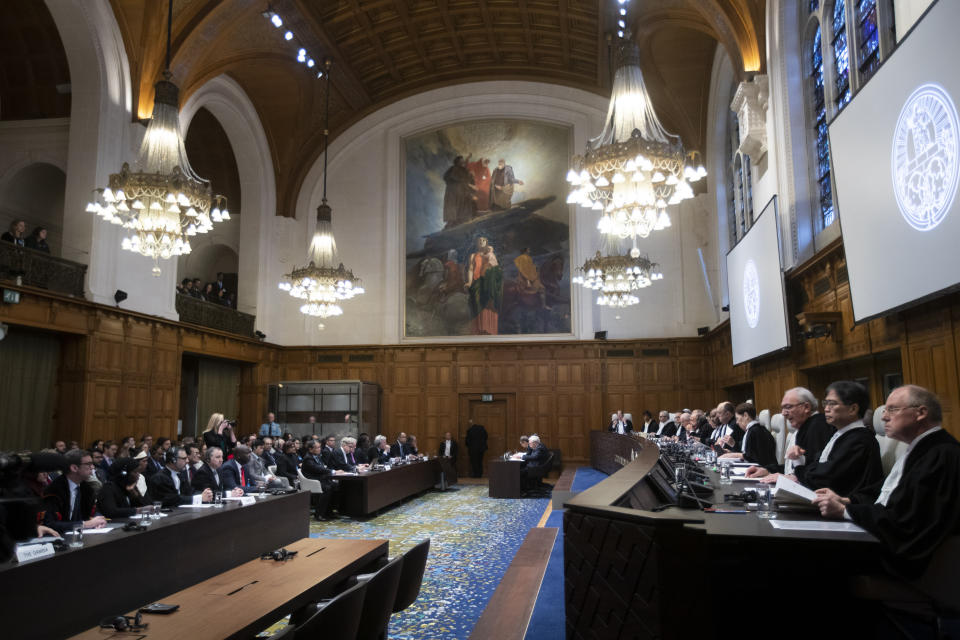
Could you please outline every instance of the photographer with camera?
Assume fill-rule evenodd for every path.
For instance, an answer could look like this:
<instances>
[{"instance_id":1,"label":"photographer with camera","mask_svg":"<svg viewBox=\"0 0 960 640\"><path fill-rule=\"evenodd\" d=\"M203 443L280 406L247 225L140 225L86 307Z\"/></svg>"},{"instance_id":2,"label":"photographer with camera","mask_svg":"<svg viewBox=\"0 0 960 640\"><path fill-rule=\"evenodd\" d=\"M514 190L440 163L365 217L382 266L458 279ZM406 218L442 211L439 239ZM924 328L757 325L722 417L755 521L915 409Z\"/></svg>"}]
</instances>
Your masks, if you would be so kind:
<instances>
[{"instance_id":1,"label":"photographer with camera","mask_svg":"<svg viewBox=\"0 0 960 640\"><path fill-rule=\"evenodd\" d=\"M216 447L221 449L227 457L237 444L237 439L235 433L236 421L229 421L220 413L213 413L208 421L207 427L202 434L203 441L209 448Z\"/></svg>"}]
</instances>

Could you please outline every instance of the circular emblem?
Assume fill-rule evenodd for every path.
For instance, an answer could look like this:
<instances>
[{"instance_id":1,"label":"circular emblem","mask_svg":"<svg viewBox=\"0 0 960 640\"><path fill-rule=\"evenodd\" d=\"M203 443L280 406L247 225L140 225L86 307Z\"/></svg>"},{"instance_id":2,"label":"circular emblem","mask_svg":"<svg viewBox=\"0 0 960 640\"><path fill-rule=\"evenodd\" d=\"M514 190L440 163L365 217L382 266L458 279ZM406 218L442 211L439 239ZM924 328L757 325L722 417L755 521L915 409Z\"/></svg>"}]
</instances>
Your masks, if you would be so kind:
<instances>
[{"instance_id":1,"label":"circular emblem","mask_svg":"<svg viewBox=\"0 0 960 640\"><path fill-rule=\"evenodd\" d=\"M960 147L960 123L955 105L946 91L938 85L926 84L917 88L906 101L899 116L894 134L891 156L891 168L895 195L900 212L910 226L920 231L928 231L940 224L947 215L957 192L960 169L958 154Z\"/></svg>"},{"instance_id":2,"label":"circular emblem","mask_svg":"<svg viewBox=\"0 0 960 640\"><path fill-rule=\"evenodd\" d=\"M750 328L756 328L759 320L760 309L759 278L757 269L753 260L749 259L745 266L743 276L743 304L747 322Z\"/></svg>"}]
</instances>

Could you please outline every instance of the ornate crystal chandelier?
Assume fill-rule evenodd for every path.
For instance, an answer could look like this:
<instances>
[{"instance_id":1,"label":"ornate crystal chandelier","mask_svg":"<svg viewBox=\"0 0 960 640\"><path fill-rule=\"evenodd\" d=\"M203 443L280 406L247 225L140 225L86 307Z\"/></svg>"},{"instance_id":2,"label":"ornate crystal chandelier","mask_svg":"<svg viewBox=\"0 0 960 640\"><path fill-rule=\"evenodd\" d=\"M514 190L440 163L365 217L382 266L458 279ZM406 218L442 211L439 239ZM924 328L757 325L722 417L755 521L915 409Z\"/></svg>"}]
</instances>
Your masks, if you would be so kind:
<instances>
[{"instance_id":1,"label":"ornate crystal chandelier","mask_svg":"<svg viewBox=\"0 0 960 640\"><path fill-rule=\"evenodd\" d=\"M322 203L317 210L317 227L308 251L310 260L307 266L293 269L291 273L285 274L279 288L294 297L305 301L299 311L306 315L324 318L343 315L339 302L365 293L358 278L340 262L335 268L337 251L332 229L332 209L327 203L327 153L329 135L330 68L333 62L328 58L325 62L326 74L326 121L324 135L324 162Z\"/></svg>"},{"instance_id":2,"label":"ornate crystal chandelier","mask_svg":"<svg viewBox=\"0 0 960 640\"><path fill-rule=\"evenodd\" d=\"M618 32L618 65L613 82L613 89L604 128L600 135L588 141L584 154L575 156L567 176L571 189L566 202L595 210L602 215L597 228L605 235L622 238L647 238L651 232L671 226L666 208L694 196L690 183L707 175L702 163L693 165L700 157L696 152L686 155L680 138L665 131L657 117L647 93L639 64L639 51L628 30ZM621 8L621 27L625 27L626 10Z\"/></svg>"},{"instance_id":3,"label":"ornate crystal chandelier","mask_svg":"<svg viewBox=\"0 0 960 640\"><path fill-rule=\"evenodd\" d=\"M599 250L595 256L586 260L583 266L578 268L578 274L571 280L587 289L601 292L596 301L600 306L623 307L639 304L639 299L634 292L651 285L653 281L660 280L664 277L659 270L659 265L650 261L647 256L619 255L602 256Z\"/></svg>"},{"instance_id":4,"label":"ornate crystal chandelier","mask_svg":"<svg viewBox=\"0 0 960 640\"><path fill-rule=\"evenodd\" d=\"M162 79L155 86L155 100L153 114L141 145L138 160L140 171L132 171L128 163L123 164L120 172L109 177L109 187L94 190L94 198L85 209L108 222L129 230L129 234L122 239L121 248L154 259L153 275L160 276L159 260L191 253L189 237L210 231L214 223L231 219L224 196L213 196L209 182L197 176L188 161L179 125L179 89L171 80L170 65L170 43L172 19L172 0L168 4L168 17L166 67Z\"/></svg>"}]
</instances>

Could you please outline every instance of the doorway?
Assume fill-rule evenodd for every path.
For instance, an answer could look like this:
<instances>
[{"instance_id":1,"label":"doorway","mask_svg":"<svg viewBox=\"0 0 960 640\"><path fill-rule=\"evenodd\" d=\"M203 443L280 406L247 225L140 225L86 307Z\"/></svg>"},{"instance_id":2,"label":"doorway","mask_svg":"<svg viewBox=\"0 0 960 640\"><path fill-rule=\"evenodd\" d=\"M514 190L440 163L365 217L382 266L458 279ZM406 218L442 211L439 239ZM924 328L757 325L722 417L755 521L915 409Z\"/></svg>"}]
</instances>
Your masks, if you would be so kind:
<instances>
[{"instance_id":1,"label":"doorway","mask_svg":"<svg viewBox=\"0 0 960 640\"><path fill-rule=\"evenodd\" d=\"M459 428L458 439L462 444L458 457L458 469L469 470L469 454L465 445L466 433L471 421L476 424L483 425L487 432L487 450L484 455L483 476L487 475L488 459L501 456L506 450L515 450L518 446L519 435L516 431L515 418L515 394L494 394L486 396L479 394L464 394L460 396L459 411Z\"/></svg>"}]
</instances>

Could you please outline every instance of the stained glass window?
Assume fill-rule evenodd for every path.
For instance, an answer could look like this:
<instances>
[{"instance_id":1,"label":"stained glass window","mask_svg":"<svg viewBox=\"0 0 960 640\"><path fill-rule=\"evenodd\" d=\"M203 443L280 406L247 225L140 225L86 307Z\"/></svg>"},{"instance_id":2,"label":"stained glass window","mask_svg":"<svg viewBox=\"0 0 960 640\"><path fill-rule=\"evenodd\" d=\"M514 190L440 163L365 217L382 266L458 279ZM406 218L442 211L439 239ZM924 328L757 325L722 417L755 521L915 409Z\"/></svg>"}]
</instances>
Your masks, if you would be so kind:
<instances>
[{"instance_id":1,"label":"stained glass window","mask_svg":"<svg viewBox=\"0 0 960 640\"><path fill-rule=\"evenodd\" d=\"M826 114L824 92L824 73L821 49L821 29L818 25L811 43L809 52L810 58L810 73L809 80L814 106L812 115L814 122L814 138L816 142L816 173L821 221L823 229L833 223L835 213L833 204L830 165L830 150L827 132Z\"/></svg>"},{"instance_id":2,"label":"stained glass window","mask_svg":"<svg viewBox=\"0 0 960 640\"><path fill-rule=\"evenodd\" d=\"M857 0L857 23L859 58L859 67L861 82L865 82L874 73L880 62L879 39L879 32L877 24L877 0Z\"/></svg>"},{"instance_id":3,"label":"stained glass window","mask_svg":"<svg viewBox=\"0 0 960 640\"><path fill-rule=\"evenodd\" d=\"M833 52L835 72L836 104L839 111L851 100L851 89L849 79L849 55L846 31L846 23L845 4L844 0L837 0L834 5L832 26L833 30L832 48Z\"/></svg>"}]
</instances>

